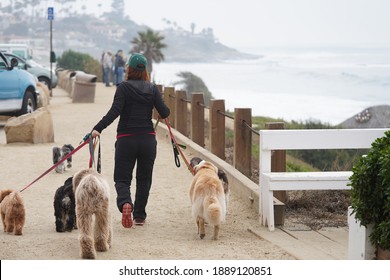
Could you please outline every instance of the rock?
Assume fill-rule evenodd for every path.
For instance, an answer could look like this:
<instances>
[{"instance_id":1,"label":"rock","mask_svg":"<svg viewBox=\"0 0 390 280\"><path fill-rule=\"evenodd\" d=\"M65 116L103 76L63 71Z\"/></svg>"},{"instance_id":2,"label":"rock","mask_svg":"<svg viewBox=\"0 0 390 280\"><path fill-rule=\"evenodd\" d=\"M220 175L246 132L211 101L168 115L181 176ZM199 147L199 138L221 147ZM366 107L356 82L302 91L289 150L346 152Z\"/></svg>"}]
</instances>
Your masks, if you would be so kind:
<instances>
[{"instance_id":1,"label":"rock","mask_svg":"<svg viewBox=\"0 0 390 280\"><path fill-rule=\"evenodd\" d=\"M355 115L341 123L340 126L343 128L383 128L390 127L390 105L379 105L377 106L370 107Z\"/></svg>"},{"instance_id":2,"label":"rock","mask_svg":"<svg viewBox=\"0 0 390 280\"><path fill-rule=\"evenodd\" d=\"M18 117L13 117L8 120L5 125L4 129L5 131L7 144L12 143L20 142L25 143L31 143L35 144L40 143L49 143L54 142L54 133L52 117L50 112L44 107L42 107L32 113L23 115Z\"/></svg>"},{"instance_id":3,"label":"rock","mask_svg":"<svg viewBox=\"0 0 390 280\"><path fill-rule=\"evenodd\" d=\"M37 85L38 88L40 93L38 105L38 108L43 107L48 107L46 106L50 104L50 91L46 85L40 82L38 82Z\"/></svg>"}]
</instances>

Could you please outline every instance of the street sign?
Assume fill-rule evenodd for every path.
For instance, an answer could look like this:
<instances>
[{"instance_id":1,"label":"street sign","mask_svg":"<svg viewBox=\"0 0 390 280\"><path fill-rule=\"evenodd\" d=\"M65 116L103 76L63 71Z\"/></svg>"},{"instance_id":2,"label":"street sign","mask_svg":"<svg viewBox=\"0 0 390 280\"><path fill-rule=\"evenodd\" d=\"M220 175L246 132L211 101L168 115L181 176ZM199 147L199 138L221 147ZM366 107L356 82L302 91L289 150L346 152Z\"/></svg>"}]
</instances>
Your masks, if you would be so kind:
<instances>
[{"instance_id":1,"label":"street sign","mask_svg":"<svg viewBox=\"0 0 390 280\"><path fill-rule=\"evenodd\" d=\"M48 7L48 20L54 20L54 7Z\"/></svg>"}]
</instances>

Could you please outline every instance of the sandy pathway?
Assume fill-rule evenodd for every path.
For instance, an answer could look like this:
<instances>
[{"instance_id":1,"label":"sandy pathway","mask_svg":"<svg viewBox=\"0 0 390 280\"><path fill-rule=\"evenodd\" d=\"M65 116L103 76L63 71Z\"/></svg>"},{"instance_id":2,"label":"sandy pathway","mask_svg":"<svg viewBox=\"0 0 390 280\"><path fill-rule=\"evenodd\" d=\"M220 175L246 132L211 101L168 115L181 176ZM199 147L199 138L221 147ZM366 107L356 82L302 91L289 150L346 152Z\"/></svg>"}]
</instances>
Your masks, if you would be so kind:
<instances>
[{"instance_id":1,"label":"sandy pathway","mask_svg":"<svg viewBox=\"0 0 390 280\"><path fill-rule=\"evenodd\" d=\"M253 235L247 229L259 227L256 213L251 209L247 209L237 196L231 194L227 222L222 226L220 240L216 241L211 240L211 229L207 227L205 240L199 240L195 223L191 216L188 189L192 176L184 166L177 168L174 164L170 140L162 135L158 135L158 150L151 193L147 210L148 214L147 224L143 227L123 228L120 220L121 216L116 208L115 201L116 197L112 179L116 122L102 133L102 173L108 180L111 186L111 205L114 236L112 249L107 252L98 253L97 259L150 259L157 260L252 259L294 259L290 255L276 246ZM52 114L55 133L55 143L33 145L24 143L6 144L4 129L0 125L0 189L8 188L21 189L36 178L51 166L52 147L70 143L76 147L84 136L110 107L115 88L105 88L100 82L97 86L95 103L73 104L67 93L60 89L55 89L49 107ZM23 236L16 236L0 232L0 260L28 259L79 259L78 231L59 233L55 232L53 200L56 189L77 170L88 166L88 148L83 148L73 157L73 168L60 175L53 171L22 193L26 206L27 216Z\"/></svg>"}]
</instances>

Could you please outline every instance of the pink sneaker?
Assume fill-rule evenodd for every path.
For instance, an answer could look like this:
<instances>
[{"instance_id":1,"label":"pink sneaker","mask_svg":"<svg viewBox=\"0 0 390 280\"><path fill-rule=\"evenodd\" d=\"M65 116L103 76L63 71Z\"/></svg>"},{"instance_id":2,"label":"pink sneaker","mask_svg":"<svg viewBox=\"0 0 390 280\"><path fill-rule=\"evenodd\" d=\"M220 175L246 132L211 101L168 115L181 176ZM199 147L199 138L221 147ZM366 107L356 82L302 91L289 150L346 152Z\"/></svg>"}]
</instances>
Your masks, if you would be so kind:
<instances>
[{"instance_id":1,"label":"pink sneaker","mask_svg":"<svg viewBox=\"0 0 390 280\"><path fill-rule=\"evenodd\" d=\"M122 223L123 227L127 228L131 228L133 224L132 215L132 207L129 203L125 203L123 206L122 211Z\"/></svg>"}]
</instances>

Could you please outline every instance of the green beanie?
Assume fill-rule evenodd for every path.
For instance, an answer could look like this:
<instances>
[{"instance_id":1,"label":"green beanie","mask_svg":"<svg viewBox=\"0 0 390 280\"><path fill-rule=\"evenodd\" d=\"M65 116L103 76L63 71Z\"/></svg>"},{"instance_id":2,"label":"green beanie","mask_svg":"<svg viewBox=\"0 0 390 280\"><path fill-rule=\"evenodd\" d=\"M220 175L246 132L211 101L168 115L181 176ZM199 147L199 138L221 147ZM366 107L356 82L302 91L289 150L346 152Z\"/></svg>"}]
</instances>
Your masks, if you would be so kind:
<instances>
[{"instance_id":1,"label":"green beanie","mask_svg":"<svg viewBox=\"0 0 390 280\"><path fill-rule=\"evenodd\" d=\"M139 53L133 53L128 60L127 64L132 68L138 71L143 71L146 69L147 61L144 55L143 55Z\"/></svg>"}]
</instances>

